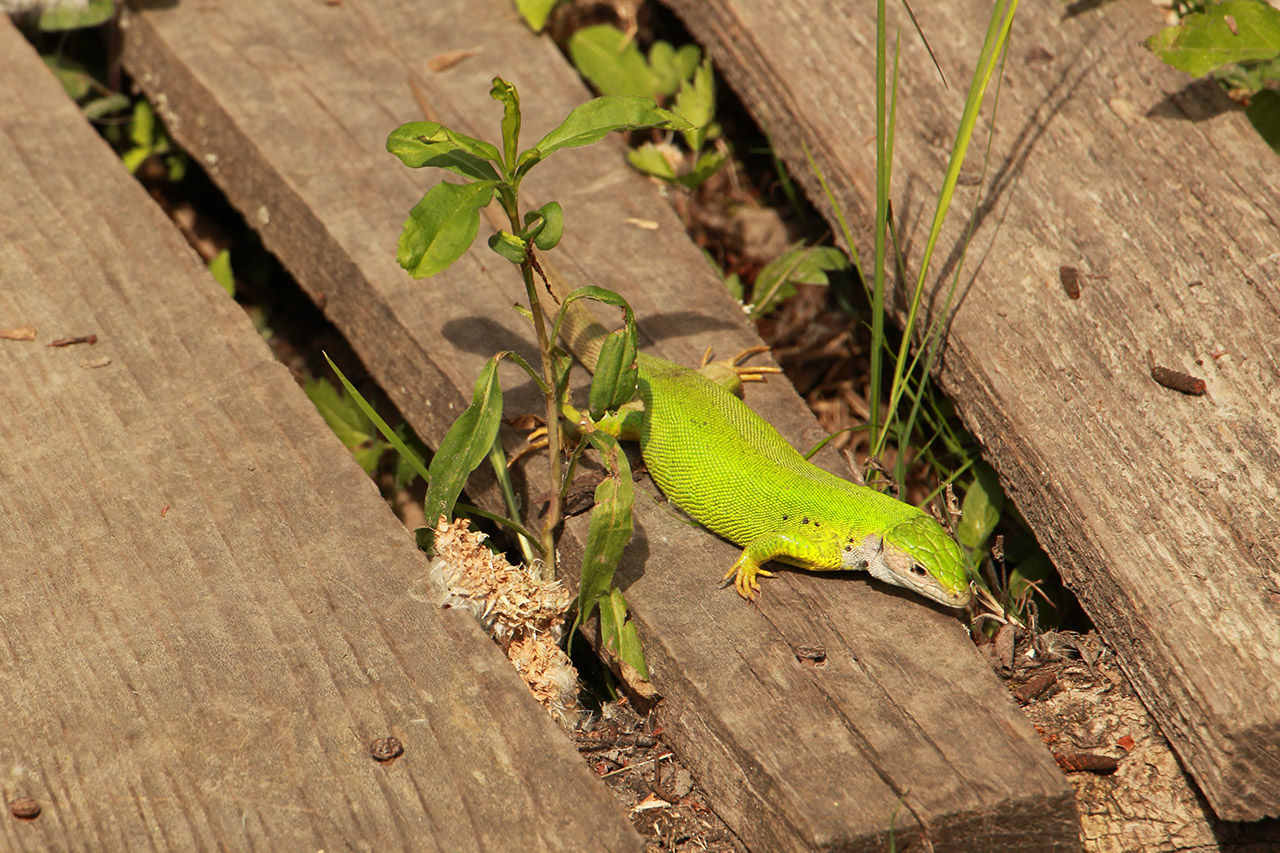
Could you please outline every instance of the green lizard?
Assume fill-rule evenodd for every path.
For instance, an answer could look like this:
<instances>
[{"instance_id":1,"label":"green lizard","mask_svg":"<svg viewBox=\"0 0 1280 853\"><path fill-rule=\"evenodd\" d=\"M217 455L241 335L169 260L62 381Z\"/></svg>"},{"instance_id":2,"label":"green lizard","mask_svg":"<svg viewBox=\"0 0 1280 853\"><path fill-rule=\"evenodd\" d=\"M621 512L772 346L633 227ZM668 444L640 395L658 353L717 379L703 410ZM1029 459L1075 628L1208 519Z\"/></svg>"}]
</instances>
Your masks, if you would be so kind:
<instances>
[{"instance_id":1,"label":"green lizard","mask_svg":"<svg viewBox=\"0 0 1280 853\"><path fill-rule=\"evenodd\" d=\"M814 466L733 393L747 369L736 367L738 359L707 365L700 372L642 353L637 358L640 409L625 410L595 426L624 439L638 440L647 469L668 499L702 525L745 549L726 574L744 599L753 600L760 591L757 576L774 576L761 565L773 559L810 570L864 570L883 582L908 589L949 607L965 607L971 599L962 552L940 524L924 511L868 487L855 485ZM604 330L586 310L572 304L561 335L584 364L593 370Z\"/></svg>"}]
</instances>

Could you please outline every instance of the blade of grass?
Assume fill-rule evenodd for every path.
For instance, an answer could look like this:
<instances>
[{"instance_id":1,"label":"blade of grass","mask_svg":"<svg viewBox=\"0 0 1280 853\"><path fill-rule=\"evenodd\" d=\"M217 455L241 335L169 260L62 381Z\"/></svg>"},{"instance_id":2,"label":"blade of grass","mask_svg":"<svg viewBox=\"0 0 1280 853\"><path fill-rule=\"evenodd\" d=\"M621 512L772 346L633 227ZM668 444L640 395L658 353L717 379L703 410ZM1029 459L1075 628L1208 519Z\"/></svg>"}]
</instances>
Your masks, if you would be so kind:
<instances>
[{"instance_id":1,"label":"blade of grass","mask_svg":"<svg viewBox=\"0 0 1280 853\"><path fill-rule=\"evenodd\" d=\"M430 484L430 476L424 463L395 432L355 388L326 353L321 353L340 381L364 414L368 416L378 430L400 455L426 483Z\"/></svg>"}]
</instances>

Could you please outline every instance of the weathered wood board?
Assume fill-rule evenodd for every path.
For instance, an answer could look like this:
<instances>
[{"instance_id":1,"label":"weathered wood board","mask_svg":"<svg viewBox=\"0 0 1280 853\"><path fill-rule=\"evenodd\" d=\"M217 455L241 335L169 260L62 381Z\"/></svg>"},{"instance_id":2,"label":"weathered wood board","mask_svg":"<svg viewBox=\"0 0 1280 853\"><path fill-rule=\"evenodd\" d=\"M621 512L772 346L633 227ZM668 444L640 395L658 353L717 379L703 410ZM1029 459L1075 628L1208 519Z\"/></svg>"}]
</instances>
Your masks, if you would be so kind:
<instances>
[{"instance_id":1,"label":"weathered wood board","mask_svg":"<svg viewBox=\"0 0 1280 853\"><path fill-rule=\"evenodd\" d=\"M386 849L642 849L625 816L469 615L439 609L426 586L426 564L410 537L239 309L215 283L173 226L69 101L50 72L5 18L0 18L0 329L32 325L36 341L0 340L0 696L0 786L5 800L29 795L43 806L35 820L0 819L0 847L6 850ZM384 767L371 758L370 742L388 735L403 742L404 755ZM97 344L49 347L53 339L91 332Z\"/></svg>"},{"instance_id":2,"label":"weathered wood board","mask_svg":"<svg viewBox=\"0 0 1280 853\"><path fill-rule=\"evenodd\" d=\"M1221 818L1243 820L1280 813L1280 474L1280 162L1213 85L1191 84L1142 48L1143 39L1163 25L1154 6L1125 0L1098 7L1023 3L1018 12L986 190L961 187L953 224L938 253L937 284L954 273L956 238L978 210L941 378L1022 512L1122 661L1126 671ZM755 114L814 199L824 198L803 156L806 143L852 220L868 235L874 203L874 19L865 4L834 0L798 4L776 0L669 0ZM970 71L986 28L988 3L923 1L912 5L952 87L944 91L921 43L905 20L894 202L912 265L917 264ZM1159 386L1148 376L1148 349L1159 363L1206 378L1209 395L1196 399ZM1077 266L1086 277L1080 299L1069 300L1058 280L1061 265Z\"/></svg>"},{"instance_id":3,"label":"weathered wood board","mask_svg":"<svg viewBox=\"0 0 1280 853\"><path fill-rule=\"evenodd\" d=\"M588 94L552 44L528 34L504 0L435 3L278 0L253 4L182 4L135 13L126 27L125 65L159 105L173 135L195 154L353 345L421 436L435 443L459 410L484 359L499 347L530 353L532 335L509 305L522 297L519 279L482 245L443 275L414 283L394 263L394 244L405 214L436 175L410 172L382 150L387 132L423 115L410 87L415 85L441 120L472 135L493 137L502 111L486 94L496 73L520 86L527 140L535 140ZM772 581L758 610L716 584L735 554L732 546L685 524L656 498L640 497L636 536L620 571L664 700L659 712L665 731L735 832L756 849L883 849L891 830L900 844L923 830L939 849L1065 849L1079 842L1073 801L1060 773L952 616L852 577L834 578L786 572ZM556 155L525 182L541 199L557 198L567 210L567 239L549 258L572 282L611 286L629 297L655 353L692 363L710 342L725 354L758 341L657 190L626 168L616 143ZM820 431L791 388L781 380L752 390L749 400L800 442L814 443ZM426 68L434 56L470 48L480 52L438 74ZM827 665L811 669L797 660L796 647L825 645ZM518 371L508 372L514 408L534 406ZM577 518L564 537L571 561L586 522Z\"/></svg>"}]
</instances>

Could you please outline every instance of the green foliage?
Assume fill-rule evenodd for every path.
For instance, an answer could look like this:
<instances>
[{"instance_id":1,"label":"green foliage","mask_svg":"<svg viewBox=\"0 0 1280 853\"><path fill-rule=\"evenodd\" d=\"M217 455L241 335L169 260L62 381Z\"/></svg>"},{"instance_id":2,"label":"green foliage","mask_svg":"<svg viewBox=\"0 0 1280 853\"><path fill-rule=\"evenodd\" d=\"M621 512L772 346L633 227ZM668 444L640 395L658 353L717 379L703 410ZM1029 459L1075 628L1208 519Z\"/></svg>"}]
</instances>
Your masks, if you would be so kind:
<instances>
[{"instance_id":1,"label":"green foliage","mask_svg":"<svg viewBox=\"0 0 1280 853\"><path fill-rule=\"evenodd\" d=\"M794 294L797 284L829 285L829 274L846 271L851 267L849 260L838 248L831 246L814 247L794 246L762 268L756 277L753 289L753 302L749 316L753 320L763 317L775 310L782 302ZM738 299L743 285L739 282L736 286L739 292ZM736 285L728 284L732 293Z\"/></svg>"},{"instance_id":2,"label":"green foliage","mask_svg":"<svg viewBox=\"0 0 1280 853\"><path fill-rule=\"evenodd\" d=\"M1165 28L1148 39L1146 45L1164 62L1195 77L1200 77L1225 65L1275 59L1280 53L1280 10L1257 0L1230 0L1224 3L1207 7L1202 11L1187 15L1178 25Z\"/></svg>"},{"instance_id":3,"label":"green foliage","mask_svg":"<svg viewBox=\"0 0 1280 853\"><path fill-rule=\"evenodd\" d=\"M111 19L115 14L115 3L111 0L90 0L85 7L79 8L59 5L42 12L37 24L38 29L45 32L62 31L98 26Z\"/></svg>"},{"instance_id":4,"label":"green foliage","mask_svg":"<svg viewBox=\"0 0 1280 853\"><path fill-rule=\"evenodd\" d=\"M409 440L400 432L394 431L358 391L326 353L324 358L362 414L374 425L388 443L397 451L401 464L405 465L417 475L423 478L424 482L429 482L430 473L422 461L422 456L410 446Z\"/></svg>"},{"instance_id":5,"label":"green foliage","mask_svg":"<svg viewBox=\"0 0 1280 853\"><path fill-rule=\"evenodd\" d=\"M601 94L635 96L661 103L671 100L671 110L689 123L681 132L693 157L692 168L679 172L660 147L648 142L628 153L628 163L643 173L693 189L700 185L724 164L726 156L722 151L704 150L706 143L720 135L715 123L715 83L710 60L703 61L699 47L691 44L676 48L664 41L655 42L646 58L632 38L614 26L602 24L586 27L574 33L568 44L570 56L576 68Z\"/></svg>"},{"instance_id":6,"label":"green foliage","mask_svg":"<svg viewBox=\"0 0 1280 853\"><path fill-rule=\"evenodd\" d=\"M517 10L534 32L541 32L551 12L561 0L514 0Z\"/></svg>"},{"instance_id":7,"label":"green foliage","mask_svg":"<svg viewBox=\"0 0 1280 853\"><path fill-rule=\"evenodd\" d=\"M600 433L592 433L589 439L604 459L608 474L595 490L595 505L591 514L580 579L577 614L574 629L590 618L600 600L612 588L614 572L633 531L632 507L634 500L634 486L629 463L614 437Z\"/></svg>"},{"instance_id":8,"label":"green foliage","mask_svg":"<svg viewBox=\"0 0 1280 853\"><path fill-rule=\"evenodd\" d=\"M1280 152L1280 86L1280 10L1257 0L1230 0L1189 13L1176 25L1164 29L1147 39L1146 46L1166 63L1195 77L1211 73L1225 84L1236 96L1247 100L1246 115L1257 131L1274 150Z\"/></svg>"},{"instance_id":9,"label":"green foliage","mask_svg":"<svg viewBox=\"0 0 1280 853\"><path fill-rule=\"evenodd\" d=\"M392 446L388 443L377 440L375 426L353 397L340 391L333 385L323 379L307 378L304 382L304 391L336 436L352 453L357 462L370 476L375 472L384 453Z\"/></svg>"},{"instance_id":10,"label":"green foliage","mask_svg":"<svg viewBox=\"0 0 1280 853\"><path fill-rule=\"evenodd\" d=\"M213 277L226 291L228 295L234 298L236 290L235 281L230 259L230 249L223 249L208 262L208 268Z\"/></svg>"},{"instance_id":11,"label":"green foliage","mask_svg":"<svg viewBox=\"0 0 1280 853\"><path fill-rule=\"evenodd\" d=\"M1005 501L1004 495L994 471L984 463L978 463L975 467L975 476L965 494L961 508L961 518L956 530L956 539L969 551L975 565L980 560L996 527L1000 520Z\"/></svg>"},{"instance_id":12,"label":"green foliage","mask_svg":"<svg viewBox=\"0 0 1280 853\"><path fill-rule=\"evenodd\" d=\"M608 595L599 599L601 634L604 648L621 662L635 671L641 679L647 681L649 674L635 623L627 617L627 603L620 589L614 588Z\"/></svg>"},{"instance_id":13,"label":"green foliage","mask_svg":"<svg viewBox=\"0 0 1280 853\"><path fill-rule=\"evenodd\" d=\"M614 26L602 24L581 28L570 37L568 47L571 60L580 73L600 92L607 95L626 95L655 100L660 95L671 95L675 87L663 92L663 85L671 82L669 77L661 77L641 52L631 37Z\"/></svg>"},{"instance_id":14,"label":"green foliage","mask_svg":"<svg viewBox=\"0 0 1280 853\"><path fill-rule=\"evenodd\" d=\"M649 101L633 97L600 97L579 106L534 146L519 153L520 105L514 85L495 77L490 94L503 105L503 149L432 122L413 122L398 127L388 137L386 149L411 168L433 167L448 170L468 182L459 184L440 183L429 189L411 211L400 236L396 260L416 278L431 277L451 265L472 245L478 233L480 211L497 194L509 214L515 207L521 181L532 167L560 149L591 144L614 130L654 126L684 128L687 123ZM524 262L530 241L536 240L544 250L555 246L563 230L563 213L558 203L550 202L523 219L522 227L500 232L488 243L495 252L516 264Z\"/></svg>"},{"instance_id":15,"label":"green foliage","mask_svg":"<svg viewBox=\"0 0 1280 853\"><path fill-rule=\"evenodd\" d=\"M496 367L501 356L494 356L487 362L475 384L472 402L446 433L429 467L428 489L424 506L427 530L433 530L442 518L451 516L456 502L468 477L487 456L497 437L503 409L502 394Z\"/></svg>"},{"instance_id":16,"label":"green foliage","mask_svg":"<svg viewBox=\"0 0 1280 853\"><path fill-rule=\"evenodd\" d=\"M186 172L186 155L179 151L156 118L154 111L146 100L139 100L135 105L127 130L128 140L131 144L120 157L131 173L136 173L139 167L151 157L162 157L166 167L169 180L173 182L181 181Z\"/></svg>"},{"instance_id":17,"label":"green foliage","mask_svg":"<svg viewBox=\"0 0 1280 853\"><path fill-rule=\"evenodd\" d=\"M652 127L692 131L690 123L648 99L631 95L605 95L579 105L532 147L520 150L521 110L517 88L501 78L493 78L490 94L503 108L500 146L457 132L436 122L411 122L390 132L386 149L411 168L440 168L461 179L461 183L438 183L427 190L409 214L399 239L397 260L418 279L442 272L468 250L479 233L479 210L496 198L511 225L486 239L491 250L520 269L528 305L516 307L535 326L542 372L514 353L501 352L489 360L476 383L471 404L448 430L426 473L428 485L425 508L428 527L419 531L419 544L427 548L438 520L452 513L468 476L487 457L491 460L512 517L504 518L472 508L467 510L503 524L519 533L528 560L535 547L547 565L556 565L556 542L561 500L581 448L575 449L566 470L561 455L560 412L566 409L570 360L554 343L571 303L588 298L621 308L625 326L608 337L591 388L591 410L597 417L628 402L635 394L636 333L633 312L622 296L599 287L581 287L565 297L549 332L535 276L536 252L553 250L563 236L565 213L555 200L521 214L520 184L533 168L559 150L592 144L613 131ZM637 672L647 674L634 625L626 620L625 599L612 586L613 572L632 531L633 484L626 457L610 437L592 433L587 437L603 458L610 475L598 486L585 551L576 628L604 599L609 606L607 646ZM498 436L503 404L496 368L501 358L509 358L529 374L543 394L547 413L550 480L557 485L539 537L522 524ZM379 421L374 422L396 449L411 454ZM666 56L667 66L674 67L679 58Z\"/></svg>"},{"instance_id":18,"label":"green foliage","mask_svg":"<svg viewBox=\"0 0 1280 853\"><path fill-rule=\"evenodd\" d=\"M397 262L416 278L430 277L452 265L474 242L479 226L480 210L492 201L495 185L494 181L478 181L468 184L440 183L430 189L414 207L402 230L397 247Z\"/></svg>"},{"instance_id":19,"label":"green foliage","mask_svg":"<svg viewBox=\"0 0 1280 853\"><path fill-rule=\"evenodd\" d=\"M88 119L95 120L129 108L131 101L125 94L109 92L81 63L60 54L44 54L41 58L58 79L68 96L81 105L82 111Z\"/></svg>"}]
</instances>

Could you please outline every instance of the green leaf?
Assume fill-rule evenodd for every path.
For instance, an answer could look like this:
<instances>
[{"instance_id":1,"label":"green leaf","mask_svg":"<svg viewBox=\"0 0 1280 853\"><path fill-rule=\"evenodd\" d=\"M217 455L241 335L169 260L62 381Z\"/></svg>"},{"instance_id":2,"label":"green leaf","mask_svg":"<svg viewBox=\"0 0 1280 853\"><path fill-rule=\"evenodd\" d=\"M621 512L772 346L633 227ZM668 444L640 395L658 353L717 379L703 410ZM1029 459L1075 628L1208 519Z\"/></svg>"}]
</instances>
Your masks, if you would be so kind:
<instances>
[{"instance_id":1,"label":"green leaf","mask_svg":"<svg viewBox=\"0 0 1280 853\"><path fill-rule=\"evenodd\" d=\"M745 293L744 285L740 277L737 273L730 273L724 280L725 286L731 296L740 301L743 300Z\"/></svg>"},{"instance_id":2,"label":"green leaf","mask_svg":"<svg viewBox=\"0 0 1280 853\"><path fill-rule=\"evenodd\" d=\"M698 157L692 170L678 178L679 183L692 189L696 189L722 167L727 158L727 154L714 150L702 152Z\"/></svg>"},{"instance_id":3,"label":"green leaf","mask_svg":"<svg viewBox=\"0 0 1280 853\"><path fill-rule=\"evenodd\" d=\"M753 288L754 305L751 316L754 320L766 315L793 294L797 284L827 285L829 281L827 273L849 268L849 262L840 250L834 247L815 247L795 246L766 265L757 275Z\"/></svg>"},{"instance_id":4,"label":"green leaf","mask_svg":"<svg viewBox=\"0 0 1280 853\"><path fill-rule=\"evenodd\" d=\"M469 475L486 458L497 435L502 415L502 395L496 367L501 356L494 356L487 362L474 386L472 402L447 431L430 464L428 481L429 485L424 505L427 529L434 530L441 518L450 516Z\"/></svg>"},{"instance_id":5,"label":"green leaf","mask_svg":"<svg viewBox=\"0 0 1280 853\"><path fill-rule=\"evenodd\" d=\"M675 58L676 74L681 81L691 79L702 60L701 51L697 44L691 43L682 46L677 50Z\"/></svg>"},{"instance_id":6,"label":"green leaf","mask_svg":"<svg viewBox=\"0 0 1280 853\"><path fill-rule=\"evenodd\" d=\"M647 142L637 148L629 150L626 156L632 167L645 174L669 181L675 181L677 176L674 168L661 149L651 142Z\"/></svg>"},{"instance_id":7,"label":"green leaf","mask_svg":"<svg viewBox=\"0 0 1280 853\"><path fill-rule=\"evenodd\" d=\"M579 589L578 610L574 630L590 617L600 599L612 586L614 573L626 545L630 540L633 528L632 507L634 500L634 485L627 457L613 437L600 433L592 433L588 438L601 454L609 474L595 489L595 504L590 517L587 539L584 551Z\"/></svg>"},{"instance_id":8,"label":"green leaf","mask_svg":"<svg viewBox=\"0 0 1280 853\"><path fill-rule=\"evenodd\" d=\"M42 13L36 26L42 31L60 31L98 26L112 18L116 12L113 0L91 0L85 7L75 8L60 5Z\"/></svg>"},{"instance_id":9,"label":"green leaf","mask_svg":"<svg viewBox=\"0 0 1280 853\"><path fill-rule=\"evenodd\" d=\"M562 208L558 202L551 201L526 216L526 227L534 218L541 219L542 224L536 232L532 234L532 239L539 250L548 251L554 248L559 242L562 236L564 223Z\"/></svg>"},{"instance_id":10,"label":"green leaf","mask_svg":"<svg viewBox=\"0 0 1280 853\"><path fill-rule=\"evenodd\" d=\"M407 487L420 477L426 477L427 471L422 466L421 459L426 458L428 451L414 432L407 424L401 424L395 431L396 435L404 445L412 450L415 455L411 458L398 453L394 476L394 484L396 489L402 489Z\"/></svg>"},{"instance_id":11,"label":"green leaf","mask_svg":"<svg viewBox=\"0 0 1280 853\"><path fill-rule=\"evenodd\" d=\"M1276 152L1280 154L1280 94L1274 90L1266 89L1252 96L1249 106L1245 109L1245 114L1260 135Z\"/></svg>"},{"instance_id":12,"label":"green leaf","mask_svg":"<svg viewBox=\"0 0 1280 853\"><path fill-rule=\"evenodd\" d=\"M228 294L234 298L235 294L235 280L231 265L229 249L224 249L212 258L207 265L210 272L216 281L225 289Z\"/></svg>"},{"instance_id":13,"label":"green leaf","mask_svg":"<svg viewBox=\"0 0 1280 853\"><path fill-rule=\"evenodd\" d=\"M503 161L509 169L516 162L521 124L521 113L518 93L514 85L499 77L493 77L490 93L491 97L500 102L504 109L502 124L502 132L505 157Z\"/></svg>"},{"instance_id":14,"label":"green leaf","mask_svg":"<svg viewBox=\"0 0 1280 853\"><path fill-rule=\"evenodd\" d=\"M478 233L480 209L490 202L495 185L485 180L468 184L440 183L430 189L414 207L405 223L398 242L397 261L415 278L429 277L448 267L468 249Z\"/></svg>"},{"instance_id":15,"label":"green leaf","mask_svg":"<svg viewBox=\"0 0 1280 853\"><path fill-rule=\"evenodd\" d=\"M388 134L386 149L411 168L434 167L446 169L462 176L483 181L498 181L500 176L490 161L501 163L501 155L495 147L478 139L453 132L436 122L418 121L402 125Z\"/></svg>"},{"instance_id":16,"label":"green leaf","mask_svg":"<svg viewBox=\"0 0 1280 853\"><path fill-rule=\"evenodd\" d=\"M714 119L715 109L715 82L709 58L699 66L692 79L681 86L673 105L673 111L687 121L692 127L684 132L686 142L692 151L699 153L707 137L708 127Z\"/></svg>"},{"instance_id":17,"label":"green leaf","mask_svg":"<svg viewBox=\"0 0 1280 853\"><path fill-rule=\"evenodd\" d=\"M974 466L977 476L965 494L961 509L961 518L956 531L956 539L972 551L982 550L999 521L1005 498L993 469L982 462Z\"/></svg>"},{"instance_id":18,"label":"green leaf","mask_svg":"<svg viewBox=\"0 0 1280 853\"><path fill-rule=\"evenodd\" d=\"M515 0L515 4L518 11L534 32L541 32L545 25L548 17L554 7L558 4L559 0Z\"/></svg>"},{"instance_id":19,"label":"green leaf","mask_svg":"<svg viewBox=\"0 0 1280 853\"><path fill-rule=\"evenodd\" d=\"M304 382L304 391L334 433L348 449L354 450L369 443L373 438L373 427L371 423L351 397L342 393L338 388L321 378L306 378Z\"/></svg>"},{"instance_id":20,"label":"green leaf","mask_svg":"<svg viewBox=\"0 0 1280 853\"><path fill-rule=\"evenodd\" d=\"M115 93L110 95L93 99L83 105L82 110L86 118L92 121L126 109L130 106L130 98L122 93Z\"/></svg>"},{"instance_id":21,"label":"green leaf","mask_svg":"<svg viewBox=\"0 0 1280 853\"><path fill-rule=\"evenodd\" d=\"M144 100L140 100L135 105L129 126L129 138L137 146L146 150L148 156L152 152L155 141L156 125L154 113L149 103Z\"/></svg>"},{"instance_id":22,"label":"green leaf","mask_svg":"<svg viewBox=\"0 0 1280 853\"><path fill-rule=\"evenodd\" d=\"M575 67L602 95L627 95L653 100L660 87L660 81L643 56L632 38L614 26L602 24L583 28L574 33L568 44L570 57Z\"/></svg>"},{"instance_id":23,"label":"green leaf","mask_svg":"<svg viewBox=\"0 0 1280 853\"><path fill-rule=\"evenodd\" d=\"M641 678L647 682L649 674L634 621L627 619L628 607L622 592L616 588L611 590L609 595L600 599L600 621L602 642L606 650L625 663L634 668Z\"/></svg>"},{"instance_id":24,"label":"green leaf","mask_svg":"<svg viewBox=\"0 0 1280 853\"><path fill-rule=\"evenodd\" d=\"M63 55L43 54L42 58L47 67L53 72L69 97L77 101L89 94L92 89L93 78L81 63Z\"/></svg>"},{"instance_id":25,"label":"green leaf","mask_svg":"<svg viewBox=\"0 0 1280 853\"><path fill-rule=\"evenodd\" d=\"M660 93L665 96L673 94L679 89L680 85L691 78L701 61L701 49L695 44L687 44L676 50L666 41L659 41L654 43L650 50L649 63L657 79Z\"/></svg>"},{"instance_id":26,"label":"green leaf","mask_svg":"<svg viewBox=\"0 0 1280 853\"><path fill-rule=\"evenodd\" d=\"M634 314L628 302L620 294L608 289L592 285L587 285L575 289L566 296L557 314L552 331L551 340L558 340L560 328L570 305L581 299L589 299L623 309L624 321L634 339L635 335L635 325Z\"/></svg>"},{"instance_id":27,"label":"green leaf","mask_svg":"<svg viewBox=\"0 0 1280 853\"><path fill-rule=\"evenodd\" d=\"M637 351L634 324L609 333L603 340L589 391L589 410L593 419L599 421L607 413L631 401L636 396L637 369L635 364Z\"/></svg>"},{"instance_id":28,"label":"green leaf","mask_svg":"<svg viewBox=\"0 0 1280 853\"><path fill-rule=\"evenodd\" d=\"M150 149L145 147L135 147L124 152L121 156L122 162L130 173L135 173L142 163L146 161L151 155Z\"/></svg>"},{"instance_id":29,"label":"green leaf","mask_svg":"<svg viewBox=\"0 0 1280 853\"><path fill-rule=\"evenodd\" d=\"M488 237L488 245L497 254L515 264L522 264L528 256L528 244L523 239L504 230L500 230Z\"/></svg>"},{"instance_id":30,"label":"green leaf","mask_svg":"<svg viewBox=\"0 0 1280 853\"><path fill-rule=\"evenodd\" d=\"M1188 15L1176 26L1165 28L1149 38L1146 44L1162 61L1195 77L1199 77L1219 67L1232 63L1269 59L1280 54L1280 10L1254 0L1229 0L1224 3L1208 7L1203 11Z\"/></svg>"},{"instance_id":31,"label":"green leaf","mask_svg":"<svg viewBox=\"0 0 1280 853\"><path fill-rule=\"evenodd\" d=\"M570 112L558 127L549 132L532 150L540 160L563 148L585 146L598 141L612 131L650 127L671 128L681 130L690 128L688 122L673 113L656 106L652 101L637 97L617 96L602 96L580 105ZM522 158L531 153L526 151Z\"/></svg>"},{"instance_id":32,"label":"green leaf","mask_svg":"<svg viewBox=\"0 0 1280 853\"><path fill-rule=\"evenodd\" d=\"M165 158L165 162L167 169L167 179L172 183L178 183L185 177L188 161L186 154L178 153L169 155Z\"/></svg>"},{"instance_id":33,"label":"green leaf","mask_svg":"<svg viewBox=\"0 0 1280 853\"><path fill-rule=\"evenodd\" d=\"M378 430L386 440L397 452L402 460L406 462L425 480L429 480L429 473L421 458L397 432L392 430L385 421L351 383L328 355L323 353L325 359L344 387L347 393L361 411Z\"/></svg>"}]
</instances>

